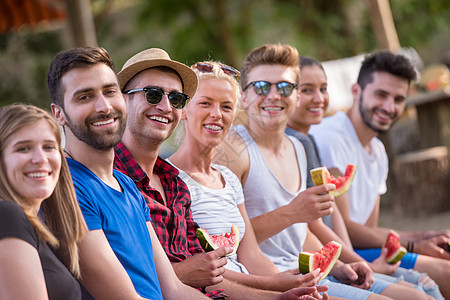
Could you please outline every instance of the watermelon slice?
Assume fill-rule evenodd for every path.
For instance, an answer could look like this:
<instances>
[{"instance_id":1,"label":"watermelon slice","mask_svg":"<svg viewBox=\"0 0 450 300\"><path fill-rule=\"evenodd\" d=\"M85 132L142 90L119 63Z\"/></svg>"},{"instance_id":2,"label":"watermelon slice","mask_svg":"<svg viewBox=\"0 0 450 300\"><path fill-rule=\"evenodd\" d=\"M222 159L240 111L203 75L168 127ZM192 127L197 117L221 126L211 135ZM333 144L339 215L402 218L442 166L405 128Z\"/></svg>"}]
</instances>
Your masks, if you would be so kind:
<instances>
[{"instance_id":1,"label":"watermelon slice","mask_svg":"<svg viewBox=\"0 0 450 300\"><path fill-rule=\"evenodd\" d=\"M389 233L387 238L383 246L383 248L387 248L388 250L387 257L386 255L387 262L391 264L395 264L396 262L400 261L407 252L406 248L402 246L401 247L400 241L399 234L392 230Z\"/></svg>"},{"instance_id":2,"label":"watermelon slice","mask_svg":"<svg viewBox=\"0 0 450 300\"><path fill-rule=\"evenodd\" d=\"M356 171L356 165L348 164L344 175L337 178L331 175L326 167L321 167L313 169L310 172L313 181L316 186L324 184L331 183L337 187L334 190L329 192L331 194L335 197L338 197L345 193L349 188L354 178Z\"/></svg>"},{"instance_id":3,"label":"watermelon slice","mask_svg":"<svg viewBox=\"0 0 450 300\"><path fill-rule=\"evenodd\" d=\"M209 235L206 229L202 228L197 228L196 234L199 241L203 249L207 252L212 251L218 248L228 246L233 247L233 251L225 256L232 255L236 253L239 243L240 239L240 232L238 226L234 223L231 228L231 233L227 233L223 234L223 233L216 235Z\"/></svg>"},{"instance_id":4,"label":"watermelon slice","mask_svg":"<svg viewBox=\"0 0 450 300\"><path fill-rule=\"evenodd\" d=\"M331 241L325 245L322 249L317 252L304 251L299 253L299 269L302 274L305 274L313 271L318 268L323 272L323 276L320 280L324 279L329 273L337 261L341 253L342 248L341 244L335 241Z\"/></svg>"}]
</instances>

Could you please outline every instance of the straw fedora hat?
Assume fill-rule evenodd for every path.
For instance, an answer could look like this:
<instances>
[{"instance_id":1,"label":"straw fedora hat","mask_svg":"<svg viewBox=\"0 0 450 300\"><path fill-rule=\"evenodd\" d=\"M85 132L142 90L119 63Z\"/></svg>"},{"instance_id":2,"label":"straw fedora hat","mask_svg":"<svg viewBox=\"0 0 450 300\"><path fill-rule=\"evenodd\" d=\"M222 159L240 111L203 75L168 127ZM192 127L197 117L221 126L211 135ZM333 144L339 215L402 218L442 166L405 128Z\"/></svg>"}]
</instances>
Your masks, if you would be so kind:
<instances>
[{"instance_id":1,"label":"straw fedora hat","mask_svg":"<svg viewBox=\"0 0 450 300\"><path fill-rule=\"evenodd\" d=\"M195 72L190 68L184 64L178 62L171 59L167 52L158 48L151 48L146 50L145 50L138 53L129 59L124 65L118 75L119 83L121 89L138 73L149 68L164 66L173 69L180 76L183 86L183 92L189 95L192 100L198 86L198 78Z\"/></svg>"}]
</instances>

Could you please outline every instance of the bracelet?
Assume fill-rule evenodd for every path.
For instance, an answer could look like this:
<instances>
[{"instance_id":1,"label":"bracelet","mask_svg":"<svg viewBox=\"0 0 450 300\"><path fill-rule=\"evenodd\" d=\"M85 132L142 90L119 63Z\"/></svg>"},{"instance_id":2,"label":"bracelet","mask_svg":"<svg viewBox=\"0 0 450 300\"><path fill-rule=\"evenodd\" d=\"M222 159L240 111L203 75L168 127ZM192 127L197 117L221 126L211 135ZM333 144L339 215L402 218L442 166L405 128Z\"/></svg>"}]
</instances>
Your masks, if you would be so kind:
<instances>
[{"instance_id":1,"label":"bracelet","mask_svg":"<svg viewBox=\"0 0 450 300\"><path fill-rule=\"evenodd\" d=\"M414 250L414 242L410 241L408 241L407 244L406 250L409 252L413 252Z\"/></svg>"}]
</instances>

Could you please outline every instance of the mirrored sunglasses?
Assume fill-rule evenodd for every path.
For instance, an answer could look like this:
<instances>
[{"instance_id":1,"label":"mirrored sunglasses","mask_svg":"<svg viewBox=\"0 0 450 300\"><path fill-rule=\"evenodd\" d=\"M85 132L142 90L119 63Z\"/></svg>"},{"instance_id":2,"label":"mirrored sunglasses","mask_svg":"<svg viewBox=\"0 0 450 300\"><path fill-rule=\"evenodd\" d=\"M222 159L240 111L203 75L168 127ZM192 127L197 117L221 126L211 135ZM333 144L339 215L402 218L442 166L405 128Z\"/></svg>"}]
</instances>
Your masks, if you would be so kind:
<instances>
[{"instance_id":1,"label":"mirrored sunglasses","mask_svg":"<svg viewBox=\"0 0 450 300\"><path fill-rule=\"evenodd\" d=\"M226 74L233 77L238 81L239 81L240 77L240 72L236 69L230 66L224 64L216 63L204 62L200 62L191 66L191 68L196 69L201 72L208 73L209 73L213 72L214 66L215 65L216 65Z\"/></svg>"},{"instance_id":2,"label":"mirrored sunglasses","mask_svg":"<svg viewBox=\"0 0 450 300\"><path fill-rule=\"evenodd\" d=\"M289 97L297 86L297 84L292 83L284 81L276 83L272 83L267 81L252 81L254 82L250 82L243 90L245 91L251 84L254 88L254 90L257 95L264 96L268 95L270 93L271 87L272 85L276 85L277 91L282 97Z\"/></svg>"},{"instance_id":3,"label":"mirrored sunglasses","mask_svg":"<svg viewBox=\"0 0 450 300\"><path fill-rule=\"evenodd\" d=\"M183 109L190 97L186 94L179 92L174 91L170 92L166 92L162 89L158 87L146 87L144 88L134 89L122 92L125 94L129 94L137 92L144 91L146 98L147 102L152 105L156 105L161 102L162 98L166 94L172 107L176 109Z\"/></svg>"}]
</instances>

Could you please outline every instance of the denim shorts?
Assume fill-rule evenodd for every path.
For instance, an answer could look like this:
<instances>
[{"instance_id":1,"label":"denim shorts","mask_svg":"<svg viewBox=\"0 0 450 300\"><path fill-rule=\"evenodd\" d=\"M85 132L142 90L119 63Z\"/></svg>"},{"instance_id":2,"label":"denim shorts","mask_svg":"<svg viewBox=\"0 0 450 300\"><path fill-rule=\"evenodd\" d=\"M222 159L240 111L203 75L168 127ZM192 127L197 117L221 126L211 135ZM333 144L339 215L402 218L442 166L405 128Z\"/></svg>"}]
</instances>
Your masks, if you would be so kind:
<instances>
[{"instance_id":1,"label":"denim shorts","mask_svg":"<svg viewBox=\"0 0 450 300\"><path fill-rule=\"evenodd\" d=\"M328 291L327 292L329 296L339 297L349 299L359 299L364 300L368 298L372 293L371 291L358 288L345 284L341 283L335 278L332 276L328 276L317 284L319 285L324 285L328 287Z\"/></svg>"},{"instance_id":2,"label":"denim shorts","mask_svg":"<svg viewBox=\"0 0 450 300\"><path fill-rule=\"evenodd\" d=\"M354 249L356 253L357 253L362 257L369 262L371 262L380 256L381 252L381 248L374 248L370 249ZM401 261L400 267L407 269L413 269L415 265L417 258L418 254L409 252L407 252Z\"/></svg>"}]
</instances>

